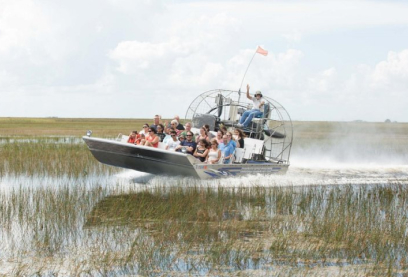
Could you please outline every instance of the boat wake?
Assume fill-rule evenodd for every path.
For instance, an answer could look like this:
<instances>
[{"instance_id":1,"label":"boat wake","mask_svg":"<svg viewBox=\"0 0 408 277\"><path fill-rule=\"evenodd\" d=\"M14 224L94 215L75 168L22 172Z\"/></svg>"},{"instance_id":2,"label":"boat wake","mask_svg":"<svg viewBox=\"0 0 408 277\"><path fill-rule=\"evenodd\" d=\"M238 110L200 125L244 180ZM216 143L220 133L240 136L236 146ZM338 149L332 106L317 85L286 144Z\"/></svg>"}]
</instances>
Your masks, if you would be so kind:
<instances>
[{"instance_id":1,"label":"boat wake","mask_svg":"<svg viewBox=\"0 0 408 277\"><path fill-rule=\"evenodd\" d=\"M215 187L219 186L226 187L254 187L258 186L265 187L311 186L350 185L376 185L399 184L408 185L408 165L389 165L391 166L344 164L330 164L318 166L291 165L288 171L285 175L264 175L260 174L212 180L194 180L190 178L180 177L172 177L156 176L130 170L127 170L121 174L116 176L121 179L127 179L136 186L180 186L211 186Z\"/></svg>"}]
</instances>

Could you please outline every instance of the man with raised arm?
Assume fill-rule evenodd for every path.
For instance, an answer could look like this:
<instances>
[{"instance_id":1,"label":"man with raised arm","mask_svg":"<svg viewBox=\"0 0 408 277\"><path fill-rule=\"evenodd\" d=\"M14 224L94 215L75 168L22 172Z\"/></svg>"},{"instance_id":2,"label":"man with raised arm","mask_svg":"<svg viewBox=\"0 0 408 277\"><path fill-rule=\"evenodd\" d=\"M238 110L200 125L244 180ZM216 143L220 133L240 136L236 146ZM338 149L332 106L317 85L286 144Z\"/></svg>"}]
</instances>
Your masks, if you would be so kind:
<instances>
[{"instance_id":1,"label":"man with raised arm","mask_svg":"<svg viewBox=\"0 0 408 277\"><path fill-rule=\"evenodd\" d=\"M239 127L248 127L254 117L258 116L263 114L264 110L265 101L262 97L262 95L261 91L256 91L253 97L249 94L249 90L250 88L248 83L247 85L247 97L248 99L253 101L253 108L250 110L245 111L240 119L239 124L236 125Z\"/></svg>"}]
</instances>

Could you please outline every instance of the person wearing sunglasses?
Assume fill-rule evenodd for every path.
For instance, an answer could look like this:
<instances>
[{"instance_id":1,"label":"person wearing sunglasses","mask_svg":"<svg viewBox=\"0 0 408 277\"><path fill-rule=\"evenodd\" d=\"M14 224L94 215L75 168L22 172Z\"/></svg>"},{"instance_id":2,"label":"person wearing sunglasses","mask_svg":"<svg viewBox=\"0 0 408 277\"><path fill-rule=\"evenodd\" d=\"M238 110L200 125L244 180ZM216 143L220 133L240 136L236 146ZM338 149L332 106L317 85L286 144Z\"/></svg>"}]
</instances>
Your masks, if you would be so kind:
<instances>
[{"instance_id":1,"label":"person wearing sunglasses","mask_svg":"<svg viewBox=\"0 0 408 277\"><path fill-rule=\"evenodd\" d=\"M166 146L166 150L175 151L176 147L180 144L180 142L177 138L177 132L175 130L171 130L170 133L171 137L170 141L169 139Z\"/></svg>"},{"instance_id":2,"label":"person wearing sunglasses","mask_svg":"<svg viewBox=\"0 0 408 277\"><path fill-rule=\"evenodd\" d=\"M215 138L211 140L211 147L206 158L206 163L210 164L214 164L218 163L221 157L221 152L218 148L218 142L216 138Z\"/></svg>"},{"instance_id":3,"label":"person wearing sunglasses","mask_svg":"<svg viewBox=\"0 0 408 277\"><path fill-rule=\"evenodd\" d=\"M163 142L164 137L165 139L166 134L164 132L164 128L163 124L159 124L156 126L157 134L158 138L159 136L160 142Z\"/></svg>"},{"instance_id":4,"label":"person wearing sunglasses","mask_svg":"<svg viewBox=\"0 0 408 277\"><path fill-rule=\"evenodd\" d=\"M176 147L176 151L186 153L193 155L194 152L197 146L196 142L193 139L193 133L190 131L189 130L186 134L186 139L180 142L180 145Z\"/></svg>"},{"instance_id":5,"label":"person wearing sunglasses","mask_svg":"<svg viewBox=\"0 0 408 277\"><path fill-rule=\"evenodd\" d=\"M149 124L145 123L143 126L143 128L139 133L140 135L143 134L146 136L148 136L148 134Z\"/></svg>"},{"instance_id":6,"label":"person wearing sunglasses","mask_svg":"<svg viewBox=\"0 0 408 277\"><path fill-rule=\"evenodd\" d=\"M141 145L157 148L160 140L160 138L156 135L157 133L156 129L152 128L148 128L149 136L146 137L144 143L142 141Z\"/></svg>"},{"instance_id":7,"label":"person wearing sunglasses","mask_svg":"<svg viewBox=\"0 0 408 277\"><path fill-rule=\"evenodd\" d=\"M178 136L184 129L184 128L178 121L174 119L174 120L171 121L170 126L171 128L176 130ZM179 128L180 124L183 129L179 129L180 127Z\"/></svg>"}]
</instances>

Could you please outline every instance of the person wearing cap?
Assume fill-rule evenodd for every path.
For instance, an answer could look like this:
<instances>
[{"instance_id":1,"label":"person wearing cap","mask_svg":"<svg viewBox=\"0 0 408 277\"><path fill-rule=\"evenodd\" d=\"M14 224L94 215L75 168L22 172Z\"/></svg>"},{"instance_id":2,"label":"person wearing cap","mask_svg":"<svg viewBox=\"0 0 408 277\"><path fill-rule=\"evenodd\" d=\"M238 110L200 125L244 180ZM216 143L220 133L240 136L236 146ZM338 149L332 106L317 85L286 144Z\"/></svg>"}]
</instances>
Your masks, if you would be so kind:
<instances>
[{"instance_id":1,"label":"person wearing cap","mask_svg":"<svg viewBox=\"0 0 408 277\"><path fill-rule=\"evenodd\" d=\"M242 115L237 126L240 127L248 127L254 117L258 116L263 114L264 110L265 101L262 97L262 95L261 91L256 91L256 92L253 98L249 93L249 88L250 90L249 84L247 84L247 98L253 101L253 109L245 111Z\"/></svg>"}]
</instances>

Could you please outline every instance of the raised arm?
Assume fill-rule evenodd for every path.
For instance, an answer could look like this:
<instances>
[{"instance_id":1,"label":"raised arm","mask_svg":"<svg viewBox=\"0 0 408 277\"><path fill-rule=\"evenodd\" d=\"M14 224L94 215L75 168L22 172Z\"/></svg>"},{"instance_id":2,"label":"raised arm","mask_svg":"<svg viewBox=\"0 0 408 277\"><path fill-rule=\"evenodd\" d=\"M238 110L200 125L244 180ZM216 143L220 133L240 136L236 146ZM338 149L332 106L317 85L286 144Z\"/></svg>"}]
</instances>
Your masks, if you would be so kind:
<instances>
[{"instance_id":1,"label":"raised arm","mask_svg":"<svg viewBox=\"0 0 408 277\"><path fill-rule=\"evenodd\" d=\"M251 100L252 100L252 98L249 93L249 92L250 87L248 83L247 86L247 98Z\"/></svg>"}]
</instances>

